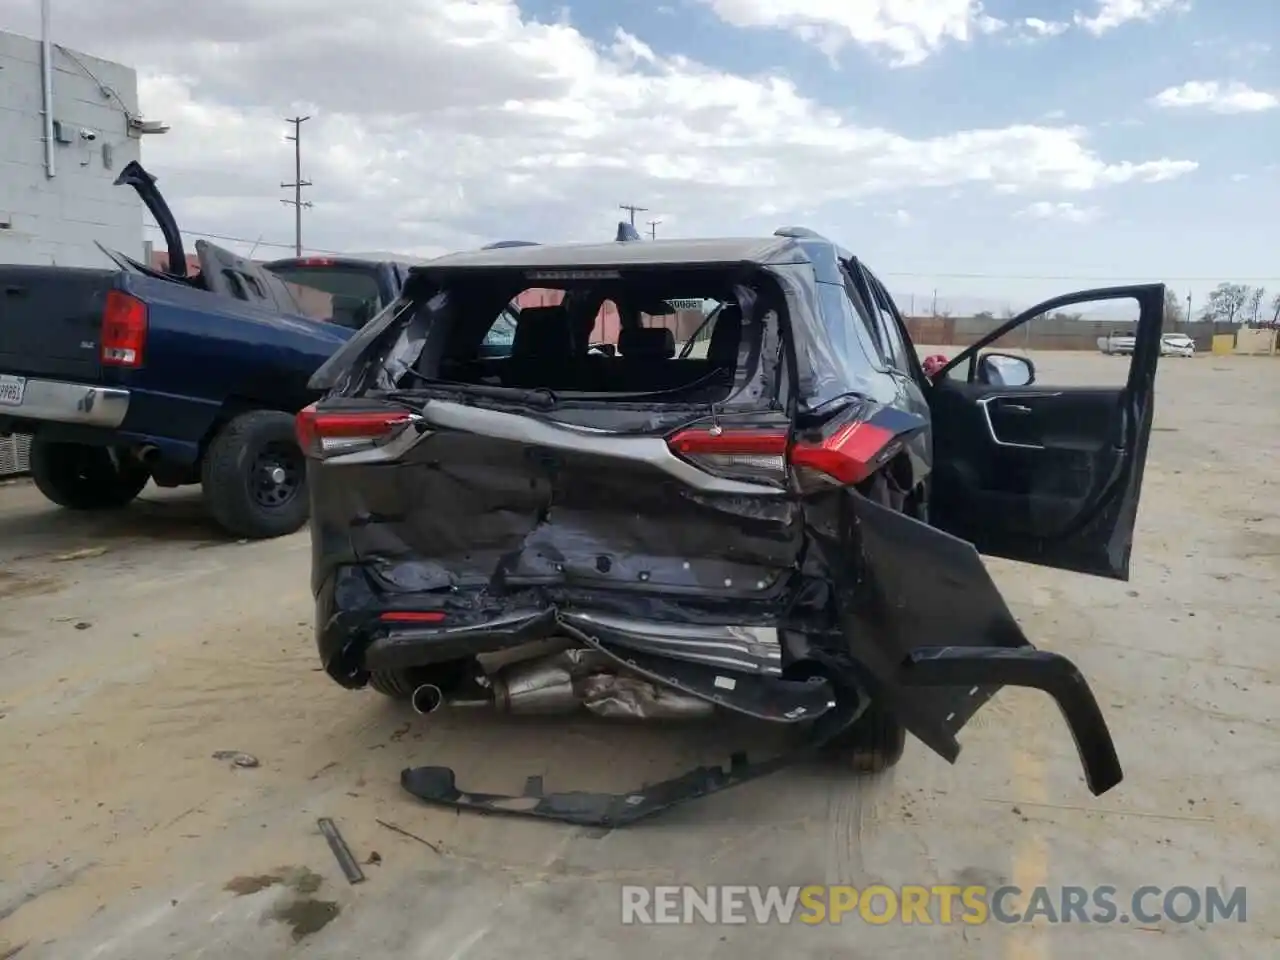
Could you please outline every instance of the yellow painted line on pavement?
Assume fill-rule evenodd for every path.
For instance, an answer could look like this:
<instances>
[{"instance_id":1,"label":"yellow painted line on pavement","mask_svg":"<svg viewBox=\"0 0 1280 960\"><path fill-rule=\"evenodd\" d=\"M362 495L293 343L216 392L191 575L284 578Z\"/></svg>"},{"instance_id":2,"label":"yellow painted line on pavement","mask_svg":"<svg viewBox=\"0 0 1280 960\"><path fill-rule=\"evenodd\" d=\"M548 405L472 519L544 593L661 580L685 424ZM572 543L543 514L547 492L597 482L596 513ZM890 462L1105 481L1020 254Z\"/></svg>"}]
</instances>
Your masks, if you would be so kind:
<instances>
[{"instance_id":1,"label":"yellow painted line on pavement","mask_svg":"<svg viewBox=\"0 0 1280 960\"><path fill-rule=\"evenodd\" d=\"M1032 829L1018 842L1013 861L1013 884L1023 892L1016 909L1020 912L1025 911L1030 894L1035 887L1048 884L1049 845L1038 829ZM1031 804L1043 804L1047 802L1044 779L1044 766L1041 758L1019 746L1014 752L1012 765L1013 773L1014 796ZM1034 924L1019 925L1012 929L1005 943L1004 960L1050 960L1051 954L1047 930Z\"/></svg>"}]
</instances>

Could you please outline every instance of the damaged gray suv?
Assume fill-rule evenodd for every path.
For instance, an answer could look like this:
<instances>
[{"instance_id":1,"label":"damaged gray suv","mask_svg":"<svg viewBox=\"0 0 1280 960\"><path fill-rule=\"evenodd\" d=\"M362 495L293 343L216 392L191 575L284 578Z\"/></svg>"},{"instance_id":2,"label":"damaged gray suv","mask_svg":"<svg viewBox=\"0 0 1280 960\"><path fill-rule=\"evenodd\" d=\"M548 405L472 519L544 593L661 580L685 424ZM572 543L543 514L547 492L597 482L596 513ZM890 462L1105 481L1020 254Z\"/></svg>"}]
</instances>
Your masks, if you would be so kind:
<instances>
[{"instance_id":1,"label":"damaged gray suv","mask_svg":"<svg viewBox=\"0 0 1280 960\"><path fill-rule=\"evenodd\" d=\"M514 244L442 257L413 270L402 297L362 329L311 380L326 396L299 414L296 428L308 462L317 640L324 668L336 683L410 701L420 713L463 703L516 713L589 711L604 717L659 718L738 714L794 729L801 746L779 757L744 757L619 795L545 791L535 777L520 797L469 793L444 766L405 769L401 785L427 802L607 826L629 822L679 802L770 773L810 753L833 754L856 770L881 771L901 757L907 732L953 763L959 754L958 732L1003 685L1039 688L1059 703L1074 736L1090 791L1101 795L1123 779L1109 729L1084 677L1066 657L1031 646L981 562L979 553L1126 580L1150 428L1164 297L1161 283L1085 291L1046 302L1009 321L926 379L899 312L880 281L859 259L809 230L787 227L770 237L565 245ZM1135 299L1141 309L1128 383L1120 389L1037 387L1031 360L983 348L1034 317L1078 302ZM659 319L690 299L709 305L705 329L681 348ZM615 306L619 329L613 349L592 348L591 337L604 304ZM551 306L512 307L529 290L555 291ZM496 348L489 332L515 315L514 339Z\"/></svg>"}]
</instances>

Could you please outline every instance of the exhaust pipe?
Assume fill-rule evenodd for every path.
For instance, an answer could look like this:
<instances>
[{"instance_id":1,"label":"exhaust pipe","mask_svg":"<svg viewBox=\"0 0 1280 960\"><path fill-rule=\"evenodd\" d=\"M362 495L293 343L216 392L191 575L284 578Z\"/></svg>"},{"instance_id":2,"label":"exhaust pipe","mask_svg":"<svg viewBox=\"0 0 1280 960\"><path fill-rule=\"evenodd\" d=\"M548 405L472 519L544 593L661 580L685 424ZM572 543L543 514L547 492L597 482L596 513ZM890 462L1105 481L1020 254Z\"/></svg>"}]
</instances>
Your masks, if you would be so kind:
<instances>
[{"instance_id":1,"label":"exhaust pipe","mask_svg":"<svg viewBox=\"0 0 1280 960\"><path fill-rule=\"evenodd\" d=\"M409 702L417 714L425 716L445 706L452 708L492 708L494 704L493 700L482 697L446 697L438 686L431 684L424 684L414 689Z\"/></svg>"},{"instance_id":2,"label":"exhaust pipe","mask_svg":"<svg viewBox=\"0 0 1280 960\"><path fill-rule=\"evenodd\" d=\"M590 651L569 650L557 655L509 665L481 681L486 688L477 694L447 696L435 684L423 684L413 691L410 702L416 713L426 716L444 707L470 709L484 708L505 714L530 715L563 715L585 710L600 717L639 720L674 720L708 717L715 711L713 705L705 700L671 690L661 689L641 678L600 671Z\"/></svg>"},{"instance_id":3,"label":"exhaust pipe","mask_svg":"<svg viewBox=\"0 0 1280 960\"><path fill-rule=\"evenodd\" d=\"M433 712L442 705L444 698L440 688L432 684L424 684L414 689L410 699L411 705L415 712L424 716Z\"/></svg>"}]
</instances>

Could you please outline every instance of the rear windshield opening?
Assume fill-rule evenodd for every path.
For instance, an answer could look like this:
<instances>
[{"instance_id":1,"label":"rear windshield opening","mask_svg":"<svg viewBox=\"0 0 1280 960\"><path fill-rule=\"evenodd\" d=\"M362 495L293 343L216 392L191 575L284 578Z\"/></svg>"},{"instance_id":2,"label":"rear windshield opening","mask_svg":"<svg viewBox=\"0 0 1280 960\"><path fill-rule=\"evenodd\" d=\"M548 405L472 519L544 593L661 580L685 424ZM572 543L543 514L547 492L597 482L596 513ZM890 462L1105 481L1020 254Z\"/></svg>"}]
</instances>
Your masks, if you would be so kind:
<instances>
[{"instance_id":1,"label":"rear windshield opening","mask_svg":"<svg viewBox=\"0 0 1280 960\"><path fill-rule=\"evenodd\" d=\"M647 401L690 403L720 402L728 397L740 372L737 368L743 336L742 314L733 291L742 280L741 271L686 269L651 270L600 280L526 281L520 271L461 276L444 285L444 304L429 321L426 344L418 360L413 379L506 388L550 390L558 396L616 398L644 396Z\"/></svg>"}]
</instances>

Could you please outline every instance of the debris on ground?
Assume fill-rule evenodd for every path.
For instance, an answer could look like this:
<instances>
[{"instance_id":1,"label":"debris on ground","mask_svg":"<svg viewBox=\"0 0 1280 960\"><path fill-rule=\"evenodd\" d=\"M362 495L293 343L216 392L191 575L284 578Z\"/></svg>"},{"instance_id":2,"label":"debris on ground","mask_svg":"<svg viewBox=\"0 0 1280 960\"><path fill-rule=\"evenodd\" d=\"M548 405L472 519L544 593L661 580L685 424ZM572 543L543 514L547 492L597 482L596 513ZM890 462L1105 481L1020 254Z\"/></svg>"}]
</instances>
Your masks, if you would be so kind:
<instances>
[{"instance_id":1,"label":"debris on ground","mask_svg":"<svg viewBox=\"0 0 1280 960\"><path fill-rule=\"evenodd\" d=\"M318 818L318 825L349 883L355 884L365 881L365 876L349 847L342 836L335 823L330 817Z\"/></svg>"},{"instance_id":2,"label":"debris on ground","mask_svg":"<svg viewBox=\"0 0 1280 960\"><path fill-rule=\"evenodd\" d=\"M232 765L244 768L256 768L261 764L255 756L244 752L227 750L221 750L212 754L213 759L230 761Z\"/></svg>"},{"instance_id":3,"label":"debris on ground","mask_svg":"<svg viewBox=\"0 0 1280 960\"><path fill-rule=\"evenodd\" d=\"M66 562L97 557L104 555L108 552L108 548L104 546L84 548L57 555L51 558L51 562Z\"/></svg>"},{"instance_id":4,"label":"debris on ground","mask_svg":"<svg viewBox=\"0 0 1280 960\"><path fill-rule=\"evenodd\" d=\"M440 845L427 840L400 827L392 823L379 819L375 819L376 823L381 826L405 837L416 841L431 848L436 854L444 855Z\"/></svg>"}]
</instances>

